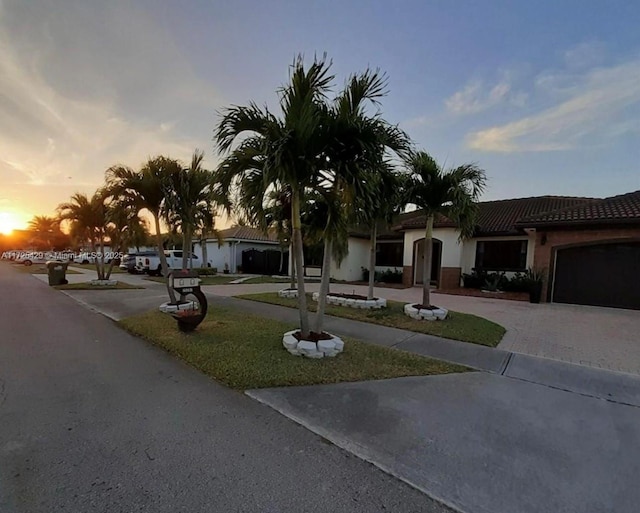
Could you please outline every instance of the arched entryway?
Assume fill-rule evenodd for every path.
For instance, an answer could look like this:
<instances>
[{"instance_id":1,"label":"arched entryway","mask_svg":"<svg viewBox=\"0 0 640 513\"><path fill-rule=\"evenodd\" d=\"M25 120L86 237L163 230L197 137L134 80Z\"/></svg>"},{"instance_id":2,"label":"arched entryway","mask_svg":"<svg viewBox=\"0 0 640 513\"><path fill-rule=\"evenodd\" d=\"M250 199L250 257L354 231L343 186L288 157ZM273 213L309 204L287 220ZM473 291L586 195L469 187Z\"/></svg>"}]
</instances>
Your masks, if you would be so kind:
<instances>
[{"instance_id":1,"label":"arched entryway","mask_svg":"<svg viewBox=\"0 0 640 513\"><path fill-rule=\"evenodd\" d=\"M413 252L414 257L413 260L414 278L413 283L416 285L423 285L423 279L424 245L425 238L414 241ZM433 286L439 286L441 265L442 243L440 240L434 238L432 241L432 261L430 281Z\"/></svg>"}]
</instances>

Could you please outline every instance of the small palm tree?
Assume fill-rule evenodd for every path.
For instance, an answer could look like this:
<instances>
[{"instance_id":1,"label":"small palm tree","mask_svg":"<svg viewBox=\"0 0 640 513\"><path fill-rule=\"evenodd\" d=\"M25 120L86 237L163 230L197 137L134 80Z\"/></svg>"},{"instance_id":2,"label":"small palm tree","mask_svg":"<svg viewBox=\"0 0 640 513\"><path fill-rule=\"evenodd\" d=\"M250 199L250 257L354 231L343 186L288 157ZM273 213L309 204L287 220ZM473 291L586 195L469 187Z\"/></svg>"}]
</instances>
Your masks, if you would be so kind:
<instances>
[{"instance_id":1,"label":"small palm tree","mask_svg":"<svg viewBox=\"0 0 640 513\"><path fill-rule=\"evenodd\" d=\"M407 202L412 203L423 210L426 217L423 270L423 292L422 305L426 307L430 306L430 282L428 278L432 264L432 243L434 219L438 215L442 215L455 222L460 230L460 238L466 238L472 236L475 228L475 220L477 209L477 202L485 187L486 181L485 172L474 164L465 164L453 169L444 170L438 164L428 153L421 151L410 157L407 164L410 175L407 190Z\"/></svg>"},{"instance_id":2,"label":"small palm tree","mask_svg":"<svg viewBox=\"0 0 640 513\"><path fill-rule=\"evenodd\" d=\"M60 230L60 220L54 217L41 215L35 215L30 221L27 228L32 232L40 248L52 249L52 241L57 238L59 238Z\"/></svg>"},{"instance_id":3,"label":"small palm tree","mask_svg":"<svg viewBox=\"0 0 640 513\"><path fill-rule=\"evenodd\" d=\"M376 253L378 229L383 228L388 228L396 216L401 213L406 205L406 175L396 172L390 164L383 162L380 167L370 174L367 179L372 191L371 196L357 205L357 218L370 229L370 246L368 292L367 296L369 300L373 299L374 295Z\"/></svg>"},{"instance_id":4,"label":"small palm tree","mask_svg":"<svg viewBox=\"0 0 640 513\"><path fill-rule=\"evenodd\" d=\"M165 219L169 225L180 229L183 239L183 255L182 268L186 270L191 252L193 234L199 229L201 233L214 232L215 211L220 205L213 184L213 176L211 172L203 168L202 163L204 156L203 152L196 150L193 155L190 167L171 174L166 186L164 209Z\"/></svg>"},{"instance_id":5,"label":"small palm tree","mask_svg":"<svg viewBox=\"0 0 640 513\"><path fill-rule=\"evenodd\" d=\"M96 269L99 281L105 279L105 270L104 247L108 222L108 207L105 203L105 191L99 190L90 197L82 193L75 193L68 202L58 205L57 209L60 221L67 221L71 223L71 232L90 245L91 251L96 252L99 248L100 257L95 259Z\"/></svg>"},{"instance_id":6,"label":"small palm tree","mask_svg":"<svg viewBox=\"0 0 640 513\"><path fill-rule=\"evenodd\" d=\"M172 175L182 171L182 167L178 161L164 156L158 156L148 160L138 172L128 167L120 165L109 168L106 173L106 188L113 197L128 198L138 211L147 210L154 219L156 243L161 264L163 276L168 276L168 267L165 254L160 224L160 219L165 213L165 197L170 187ZM166 285L168 294L172 303L176 303L176 296L167 279Z\"/></svg>"}]
</instances>

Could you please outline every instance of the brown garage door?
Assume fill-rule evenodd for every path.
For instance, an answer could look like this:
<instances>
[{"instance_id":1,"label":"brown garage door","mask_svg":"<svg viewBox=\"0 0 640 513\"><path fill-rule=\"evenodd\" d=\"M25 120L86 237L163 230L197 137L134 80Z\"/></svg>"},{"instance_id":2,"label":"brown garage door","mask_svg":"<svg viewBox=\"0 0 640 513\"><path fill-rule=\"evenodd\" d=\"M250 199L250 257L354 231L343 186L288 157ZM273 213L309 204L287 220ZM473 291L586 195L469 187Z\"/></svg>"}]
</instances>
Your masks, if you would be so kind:
<instances>
[{"instance_id":1,"label":"brown garage door","mask_svg":"<svg viewBox=\"0 0 640 513\"><path fill-rule=\"evenodd\" d=\"M553 287L553 301L557 302L634 309L640 309L640 242L626 242L575 247L559 250L557 254Z\"/></svg>"}]
</instances>

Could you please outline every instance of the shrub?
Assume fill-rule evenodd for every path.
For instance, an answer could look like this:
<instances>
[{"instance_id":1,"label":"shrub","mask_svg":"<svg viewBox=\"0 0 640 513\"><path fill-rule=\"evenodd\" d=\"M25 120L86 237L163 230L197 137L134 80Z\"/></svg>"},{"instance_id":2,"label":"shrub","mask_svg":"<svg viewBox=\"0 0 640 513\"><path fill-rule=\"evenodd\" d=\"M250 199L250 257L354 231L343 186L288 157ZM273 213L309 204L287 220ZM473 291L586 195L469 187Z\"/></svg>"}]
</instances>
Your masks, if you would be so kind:
<instances>
[{"instance_id":1,"label":"shrub","mask_svg":"<svg viewBox=\"0 0 640 513\"><path fill-rule=\"evenodd\" d=\"M199 275L197 276L209 276L216 275L217 273L217 268L213 268L209 267L211 268L197 268L193 270Z\"/></svg>"},{"instance_id":2,"label":"shrub","mask_svg":"<svg viewBox=\"0 0 640 513\"><path fill-rule=\"evenodd\" d=\"M403 274L402 270L394 269L388 269L384 271L375 271L374 281L380 283L402 283ZM362 267L363 281L369 281L369 269Z\"/></svg>"}]
</instances>

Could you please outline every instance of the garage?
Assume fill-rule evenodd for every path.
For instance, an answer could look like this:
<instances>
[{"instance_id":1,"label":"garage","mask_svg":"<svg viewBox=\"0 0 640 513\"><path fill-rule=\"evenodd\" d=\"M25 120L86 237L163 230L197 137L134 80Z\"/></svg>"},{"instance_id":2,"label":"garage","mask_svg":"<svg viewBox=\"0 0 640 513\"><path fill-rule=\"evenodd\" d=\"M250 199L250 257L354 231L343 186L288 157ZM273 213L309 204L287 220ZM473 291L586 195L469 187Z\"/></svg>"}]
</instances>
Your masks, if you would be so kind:
<instances>
[{"instance_id":1,"label":"garage","mask_svg":"<svg viewBox=\"0 0 640 513\"><path fill-rule=\"evenodd\" d=\"M556 254L554 278L552 285L552 301L559 303L567 303L633 309L640 309L640 242L617 242L601 243L558 249Z\"/></svg>"}]
</instances>

